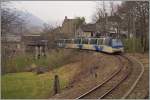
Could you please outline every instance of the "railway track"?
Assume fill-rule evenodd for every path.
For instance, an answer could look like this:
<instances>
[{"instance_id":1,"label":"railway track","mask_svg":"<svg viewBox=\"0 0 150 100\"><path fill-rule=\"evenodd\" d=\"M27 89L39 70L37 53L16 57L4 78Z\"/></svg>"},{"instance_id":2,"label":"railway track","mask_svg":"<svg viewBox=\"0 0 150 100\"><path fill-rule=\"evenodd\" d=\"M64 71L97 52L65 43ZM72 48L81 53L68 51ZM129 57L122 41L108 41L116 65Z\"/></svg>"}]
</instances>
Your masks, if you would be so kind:
<instances>
[{"instance_id":1,"label":"railway track","mask_svg":"<svg viewBox=\"0 0 150 100\"><path fill-rule=\"evenodd\" d=\"M144 68L142 64L140 64L140 62L133 57L129 56L128 56L133 63L132 64L131 69L132 67L132 72L130 74L127 79L118 86L106 96L105 95L104 99L132 99L141 98L137 93L137 87L135 86L139 86L138 84L140 79L143 75L144 71ZM138 93L143 94L143 93L139 91Z\"/></svg>"},{"instance_id":2,"label":"railway track","mask_svg":"<svg viewBox=\"0 0 150 100\"><path fill-rule=\"evenodd\" d=\"M83 99L122 99L129 98L134 98L134 96L132 97L130 96L133 94L132 92L136 86L141 77L144 72L143 66L142 63L141 63L135 59L129 56L121 55L115 55L116 57L120 63L118 63L118 69L115 70L111 75L112 76L108 76L104 81L93 88L86 92L85 91L71 96L69 97L68 95L68 98ZM64 96L65 98L68 94L65 96ZM113 54L112 56L114 56ZM136 69L138 70L135 70ZM81 94L82 93L84 94Z\"/></svg>"},{"instance_id":3,"label":"railway track","mask_svg":"<svg viewBox=\"0 0 150 100\"><path fill-rule=\"evenodd\" d=\"M130 89L123 95L121 99L125 99L128 98L128 97L134 89L142 76L144 72L144 68L143 64L136 59L137 58L131 57L134 61L135 61L141 66L141 70L137 78L133 84L132 85Z\"/></svg>"},{"instance_id":4,"label":"railway track","mask_svg":"<svg viewBox=\"0 0 150 100\"><path fill-rule=\"evenodd\" d=\"M120 63L118 70L109 77L107 79L97 86L93 88L89 91L76 98L77 99L102 99L106 97L104 96L106 96L112 91L120 84L128 77L132 70L132 63L126 56L122 55L121 56L117 55L116 57L117 57ZM128 66L126 66L125 62L122 60L125 60L125 58L128 63Z\"/></svg>"}]
</instances>

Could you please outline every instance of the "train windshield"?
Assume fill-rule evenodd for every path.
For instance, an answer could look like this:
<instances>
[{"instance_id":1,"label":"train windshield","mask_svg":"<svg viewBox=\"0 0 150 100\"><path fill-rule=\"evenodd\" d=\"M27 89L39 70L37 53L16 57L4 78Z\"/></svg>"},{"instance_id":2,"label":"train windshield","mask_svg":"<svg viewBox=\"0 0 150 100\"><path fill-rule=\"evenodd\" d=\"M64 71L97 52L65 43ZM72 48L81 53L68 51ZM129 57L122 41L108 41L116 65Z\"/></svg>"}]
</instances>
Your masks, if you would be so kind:
<instances>
[{"instance_id":1,"label":"train windshield","mask_svg":"<svg viewBox=\"0 0 150 100\"><path fill-rule=\"evenodd\" d=\"M112 47L123 47L123 45L120 39L112 39Z\"/></svg>"}]
</instances>

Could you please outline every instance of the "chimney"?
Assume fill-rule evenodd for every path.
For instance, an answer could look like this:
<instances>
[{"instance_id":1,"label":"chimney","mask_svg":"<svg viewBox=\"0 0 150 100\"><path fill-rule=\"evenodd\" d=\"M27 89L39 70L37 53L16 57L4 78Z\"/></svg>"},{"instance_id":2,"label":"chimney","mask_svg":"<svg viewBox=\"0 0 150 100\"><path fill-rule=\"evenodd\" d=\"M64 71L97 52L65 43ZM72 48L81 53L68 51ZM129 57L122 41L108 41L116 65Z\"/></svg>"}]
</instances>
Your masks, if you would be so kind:
<instances>
[{"instance_id":1,"label":"chimney","mask_svg":"<svg viewBox=\"0 0 150 100\"><path fill-rule=\"evenodd\" d=\"M67 19L67 16L65 16L65 19Z\"/></svg>"}]
</instances>

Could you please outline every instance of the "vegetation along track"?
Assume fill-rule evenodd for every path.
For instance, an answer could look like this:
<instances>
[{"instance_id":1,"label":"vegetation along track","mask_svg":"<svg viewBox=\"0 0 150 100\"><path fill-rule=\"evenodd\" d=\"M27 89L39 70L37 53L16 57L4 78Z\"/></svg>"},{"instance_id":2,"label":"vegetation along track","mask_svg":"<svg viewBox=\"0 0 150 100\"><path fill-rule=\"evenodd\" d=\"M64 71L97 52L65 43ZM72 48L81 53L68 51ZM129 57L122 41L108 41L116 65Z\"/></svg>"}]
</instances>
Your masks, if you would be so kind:
<instances>
[{"instance_id":1,"label":"vegetation along track","mask_svg":"<svg viewBox=\"0 0 150 100\"><path fill-rule=\"evenodd\" d=\"M119 66L118 70L115 71L117 72L115 72L109 77L107 79L97 86L93 88L89 91L78 97L75 99L99 99L97 98L101 99L103 98L108 94L114 89L128 77L132 69L130 66L132 66L132 62L125 56L121 55L116 55L116 56L118 59L120 63L119 62ZM127 62L128 60L128 65L126 65L124 61L126 59Z\"/></svg>"}]
</instances>

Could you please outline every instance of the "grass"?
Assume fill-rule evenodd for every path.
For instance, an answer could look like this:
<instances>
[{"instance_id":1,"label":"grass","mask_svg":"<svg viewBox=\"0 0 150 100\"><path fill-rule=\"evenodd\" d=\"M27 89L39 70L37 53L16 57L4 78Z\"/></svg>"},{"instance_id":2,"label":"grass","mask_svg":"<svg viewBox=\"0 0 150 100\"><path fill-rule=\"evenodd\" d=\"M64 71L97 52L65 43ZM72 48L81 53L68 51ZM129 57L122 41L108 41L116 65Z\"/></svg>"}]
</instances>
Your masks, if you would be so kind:
<instances>
[{"instance_id":1,"label":"grass","mask_svg":"<svg viewBox=\"0 0 150 100\"><path fill-rule=\"evenodd\" d=\"M75 74L77 70L77 67L72 67L69 65L64 65L71 63L70 58L72 58L72 56L78 54L71 51L59 50L57 51L52 51L48 54L46 58L44 57L41 58L37 60L35 60L33 55L27 54L23 55L19 55L8 60L7 61L5 68L6 72L8 72L1 76L1 95L3 99L43 99L48 98L53 95L53 89L54 75L58 74L60 81L60 86L61 90L68 86L70 80ZM53 69L49 72L42 74L38 75L32 72L23 72L26 67L30 67L31 66L35 66L33 67L40 66L47 66L52 68ZM14 73L9 73L9 72L13 72Z\"/></svg>"},{"instance_id":2,"label":"grass","mask_svg":"<svg viewBox=\"0 0 150 100\"><path fill-rule=\"evenodd\" d=\"M30 64L34 61L32 59L33 57L31 55L27 54L25 55L18 55L12 58L7 60L5 68L6 70L6 72L17 72L22 71L25 67L30 66Z\"/></svg>"},{"instance_id":3,"label":"grass","mask_svg":"<svg viewBox=\"0 0 150 100\"><path fill-rule=\"evenodd\" d=\"M76 53L72 52L69 52L69 54L67 50L67 52L64 50L57 50L59 51L54 50L50 52L47 55L47 57L41 57L40 59L36 59L35 60L34 55L30 54L26 54L28 53L22 55L18 55L8 60L7 59L6 65L2 68L4 68L6 73L13 72L13 73L16 72L20 72L24 71L27 67L32 67L30 66L34 64L35 66L50 67L52 69L58 68L58 67L63 65L69 63L69 58L73 56Z\"/></svg>"},{"instance_id":4,"label":"grass","mask_svg":"<svg viewBox=\"0 0 150 100\"><path fill-rule=\"evenodd\" d=\"M78 68L70 65L66 65L62 67L60 67L52 71L42 74L38 75L34 73L30 72L12 73L7 74L3 75L2 74L1 83L2 81L1 85L2 97L4 99L44 99L50 97L53 93L53 79L55 74L59 75L60 83L61 90L68 86L69 82L69 81L75 74Z\"/></svg>"},{"instance_id":5,"label":"grass","mask_svg":"<svg viewBox=\"0 0 150 100\"><path fill-rule=\"evenodd\" d=\"M39 76L34 73L30 72L24 72L22 73L15 73L9 74L2 76L2 98L13 99L26 99L31 98L29 99L44 98L48 98L51 94L52 96L53 83L53 79L54 75L53 74L49 74L47 73L43 76ZM62 89L67 86L68 80L62 77L60 77L60 85L61 89Z\"/></svg>"},{"instance_id":6,"label":"grass","mask_svg":"<svg viewBox=\"0 0 150 100\"><path fill-rule=\"evenodd\" d=\"M15 99L24 98L28 99L26 98L37 98L38 95L38 98L42 98L43 96L47 96L51 89L52 79L47 79L49 80L42 79L37 76L33 73L18 73L14 74L9 74L2 76L2 98ZM43 93L42 91L47 92L47 94Z\"/></svg>"}]
</instances>

